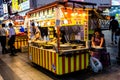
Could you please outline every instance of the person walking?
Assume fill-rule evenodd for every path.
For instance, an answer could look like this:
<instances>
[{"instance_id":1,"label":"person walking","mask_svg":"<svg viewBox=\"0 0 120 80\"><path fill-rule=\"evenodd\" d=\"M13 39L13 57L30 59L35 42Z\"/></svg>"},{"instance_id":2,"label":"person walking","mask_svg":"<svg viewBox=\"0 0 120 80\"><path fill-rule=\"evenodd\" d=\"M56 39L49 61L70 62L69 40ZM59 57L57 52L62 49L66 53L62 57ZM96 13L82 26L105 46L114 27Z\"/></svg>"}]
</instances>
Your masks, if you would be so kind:
<instances>
[{"instance_id":1,"label":"person walking","mask_svg":"<svg viewBox=\"0 0 120 80\"><path fill-rule=\"evenodd\" d=\"M112 16L111 19L109 27L109 30L111 30L111 39L112 43L110 44L114 44L114 41L116 45L117 43L117 39L116 32L118 28L119 30L119 24L117 20L116 21L115 16Z\"/></svg>"},{"instance_id":2,"label":"person walking","mask_svg":"<svg viewBox=\"0 0 120 80\"><path fill-rule=\"evenodd\" d=\"M13 27L12 23L9 23L9 36L8 45L10 46L10 50L11 52L10 56L17 56L15 55L16 53L14 44L15 42L15 34L16 36L15 29Z\"/></svg>"},{"instance_id":3,"label":"person walking","mask_svg":"<svg viewBox=\"0 0 120 80\"><path fill-rule=\"evenodd\" d=\"M0 29L0 40L2 48L2 54L6 54L7 53L6 44L7 31L5 28L5 24L3 23Z\"/></svg>"}]
</instances>

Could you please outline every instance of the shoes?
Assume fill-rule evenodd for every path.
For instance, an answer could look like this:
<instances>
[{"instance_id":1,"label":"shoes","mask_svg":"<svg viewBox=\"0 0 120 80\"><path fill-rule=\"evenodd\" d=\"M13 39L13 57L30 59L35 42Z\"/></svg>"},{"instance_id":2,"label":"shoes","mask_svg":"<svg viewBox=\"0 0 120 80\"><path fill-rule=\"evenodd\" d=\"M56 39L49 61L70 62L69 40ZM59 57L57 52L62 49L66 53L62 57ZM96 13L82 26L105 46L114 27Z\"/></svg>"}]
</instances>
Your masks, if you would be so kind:
<instances>
[{"instance_id":1,"label":"shoes","mask_svg":"<svg viewBox=\"0 0 120 80\"><path fill-rule=\"evenodd\" d=\"M117 41L115 41L115 44L117 44Z\"/></svg>"},{"instance_id":2,"label":"shoes","mask_svg":"<svg viewBox=\"0 0 120 80\"><path fill-rule=\"evenodd\" d=\"M7 51L2 51L2 54L7 54Z\"/></svg>"}]
</instances>

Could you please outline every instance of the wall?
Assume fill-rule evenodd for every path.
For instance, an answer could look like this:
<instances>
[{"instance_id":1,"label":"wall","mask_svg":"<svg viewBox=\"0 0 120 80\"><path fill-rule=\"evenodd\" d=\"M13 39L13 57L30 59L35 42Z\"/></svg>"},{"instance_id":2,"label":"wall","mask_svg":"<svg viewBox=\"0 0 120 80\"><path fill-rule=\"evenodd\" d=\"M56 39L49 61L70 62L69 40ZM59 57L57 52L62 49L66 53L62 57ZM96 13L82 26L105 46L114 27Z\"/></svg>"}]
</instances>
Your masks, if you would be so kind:
<instances>
[{"instance_id":1,"label":"wall","mask_svg":"<svg viewBox=\"0 0 120 80\"><path fill-rule=\"evenodd\" d=\"M98 7L99 6L104 6L111 5L111 0L83 0L86 2L96 3Z\"/></svg>"},{"instance_id":2,"label":"wall","mask_svg":"<svg viewBox=\"0 0 120 80\"><path fill-rule=\"evenodd\" d=\"M55 0L36 0L37 2L37 7L39 7L52 2L57 1Z\"/></svg>"},{"instance_id":3,"label":"wall","mask_svg":"<svg viewBox=\"0 0 120 80\"><path fill-rule=\"evenodd\" d=\"M106 6L111 4L111 0L83 0L86 2L97 3L97 6ZM42 6L49 3L56 1L57 0L37 0L37 7ZM74 0L74 1L75 1L76 0Z\"/></svg>"}]
</instances>

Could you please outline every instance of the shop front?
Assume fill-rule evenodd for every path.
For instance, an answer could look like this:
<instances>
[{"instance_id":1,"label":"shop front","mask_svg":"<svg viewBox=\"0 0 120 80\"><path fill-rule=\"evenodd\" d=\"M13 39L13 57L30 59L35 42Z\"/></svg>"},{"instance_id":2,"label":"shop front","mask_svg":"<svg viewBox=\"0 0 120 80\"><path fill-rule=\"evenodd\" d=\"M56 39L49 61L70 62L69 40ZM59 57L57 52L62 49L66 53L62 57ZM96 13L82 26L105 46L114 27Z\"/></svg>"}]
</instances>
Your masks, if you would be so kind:
<instances>
[{"instance_id":1,"label":"shop front","mask_svg":"<svg viewBox=\"0 0 120 80\"><path fill-rule=\"evenodd\" d=\"M20 51L22 47L23 47L28 45L28 41L27 34L26 35L25 31L21 32L20 29L22 26L24 28L23 24L24 26L24 17L19 15L11 15L11 17L9 19L5 20L2 21L4 22L1 22L6 24L6 28L9 29L8 26L9 28L8 24L11 23L13 24L16 34L15 44L15 48ZM8 30L7 33L8 34L9 34ZM8 42L8 39L7 40Z\"/></svg>"}]
</instances>

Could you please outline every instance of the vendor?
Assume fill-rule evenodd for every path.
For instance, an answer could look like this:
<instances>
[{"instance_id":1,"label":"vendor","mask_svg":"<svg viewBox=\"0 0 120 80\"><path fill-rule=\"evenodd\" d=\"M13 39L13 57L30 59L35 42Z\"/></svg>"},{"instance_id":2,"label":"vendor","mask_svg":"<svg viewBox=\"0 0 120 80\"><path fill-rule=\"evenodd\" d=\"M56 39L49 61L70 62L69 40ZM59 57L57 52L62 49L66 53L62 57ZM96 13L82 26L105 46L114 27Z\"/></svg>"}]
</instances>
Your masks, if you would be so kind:
<instances>
[{"instance_id":1,"label":"vendor","mask_svg":"<svg viewBox=\"0 0 120 80\"><path fill-rule=\"evenodd\" d=\"M34 25L36 24L34 23L31 24L30 33L30 38L33 42L34 41L41 38L41 33L38 27Z\"/></svg>"},{"instance_id":2,"label":"vendor","mask_svg":"<svg viewBox=\"0 0 120 80\"><path fill-rule=\"evenodd\" d=\"M103 35L100 29L96 29L94 32L94 35L92 37L92 47L98 46L101 47L105 47L105 46L104 33Z\"/></svg>"},{"instance_id":3,"label":"vendor","mask_svg":"<svg viewBox=\"0 0 120 80\"><path fill-rule=\"evenodd\" d=\"M65 30L61 30L60 33L61 31L61 36L60 34L62 44L67 43L66 39L65 38Z\"/></svg>"}]
</instances>

